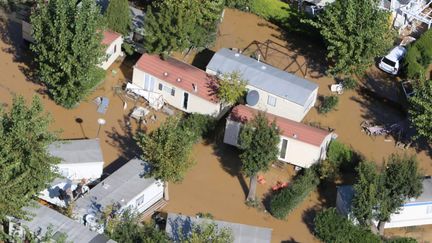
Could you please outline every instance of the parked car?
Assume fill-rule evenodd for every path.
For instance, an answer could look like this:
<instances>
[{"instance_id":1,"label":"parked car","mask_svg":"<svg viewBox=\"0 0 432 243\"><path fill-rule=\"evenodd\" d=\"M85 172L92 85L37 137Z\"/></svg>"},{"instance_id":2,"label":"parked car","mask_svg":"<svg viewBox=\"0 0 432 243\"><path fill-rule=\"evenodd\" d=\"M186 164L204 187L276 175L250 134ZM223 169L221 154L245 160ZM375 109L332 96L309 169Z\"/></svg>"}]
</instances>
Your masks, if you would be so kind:
<instances>
[{"instance_id":1,"label":"parked car","mask_svg":"<svg viewBox=\"0 0 432 243\"><path fill-rule=\"evenodd\" d=\"M407 99L408 99L413 96L414 96L415 93L412 82L414 81L408 80L406 81L402 81L401 83L403 91Z\"/></svg>"},{"instance_id":2,"label":"parked car","mask_svg":"<svg viewBox=\"0 0 432 243\"><path fill-rule=\"evenodd\" d=\"M395 75L399 72L400 62L406 54L406 48L400 45L392 49L389 54L382 58L379 64L379 68L385 72Z\"/></svg>"}]
</instances>

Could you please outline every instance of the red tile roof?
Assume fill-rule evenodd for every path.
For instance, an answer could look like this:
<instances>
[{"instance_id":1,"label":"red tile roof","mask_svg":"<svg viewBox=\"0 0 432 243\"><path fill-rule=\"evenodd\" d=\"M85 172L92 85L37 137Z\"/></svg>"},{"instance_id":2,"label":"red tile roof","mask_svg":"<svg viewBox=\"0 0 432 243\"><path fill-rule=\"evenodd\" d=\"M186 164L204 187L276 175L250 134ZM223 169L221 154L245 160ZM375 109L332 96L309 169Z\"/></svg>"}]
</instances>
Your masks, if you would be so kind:
<instances>
[{"instance_id":1,"label":"red tile roof","mask_svg":"<svg viewBox=\"0 0 432 243\"><path fill-rule=\"evenodd\" d=\"M219 103L216 93L217 83L215 78L202 70L191 65L169 57L165 60L161 59L158 55L143 54L136 64L136 68L157 78L189 92L193 95L196 95L204 99L213 103ZM193 90L196 85L197 91Z\"/></svg>"},{"instance_id":2,"label":"red tile roof","mask_svg":"<svg viewBox=\"0 0 432 243\"><path fill-rule=\"evenodd\" d=\"M105 45L109 46L110 45L116 40L120 37L121 37L121 34L118 33L110 30L105 30L103 33L103 37L102 44Z\"/></svg>"},{"instance_id":3,"label":"red tile roof","mask_svg":"<svg viewBox=\"0 0 432 243\"><path fill-rule=\"evenodd\" d=\"M330 133L324 130L310 126L281 117L266 113L266 115L269 121L270 122L275 120L277 125L281 131L281 135L291 138L316 146L320 146L325 138L325 137L329 135ZM252 108L248 107L244 105L239 105L234 107L228 119L235 121L243 123L253 119L258 112L258 111ZM294 133L298 137L294 138Z\"/></svg>"}]
</instances>

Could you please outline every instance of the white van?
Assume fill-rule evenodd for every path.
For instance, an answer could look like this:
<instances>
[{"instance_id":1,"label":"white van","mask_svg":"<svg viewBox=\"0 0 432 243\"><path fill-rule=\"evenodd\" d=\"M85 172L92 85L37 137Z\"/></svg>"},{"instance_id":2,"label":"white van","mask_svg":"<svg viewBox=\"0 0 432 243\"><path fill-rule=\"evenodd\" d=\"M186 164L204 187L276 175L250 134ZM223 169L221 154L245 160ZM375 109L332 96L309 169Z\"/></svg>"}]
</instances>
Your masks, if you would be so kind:
<instances>
[{"instance_id":1,"label":"white van","mask_svg":"<svg viewBox=\"0 0 432 243\"><path fill-rule=\"evenodd\" d=\"M379 68L384 71L391 74L395 75L399 72L400 62L405 55L406 53L406 48L400 45L392 49L389 54L382 58L379 64Z\"/></svg>"}]
</instances>

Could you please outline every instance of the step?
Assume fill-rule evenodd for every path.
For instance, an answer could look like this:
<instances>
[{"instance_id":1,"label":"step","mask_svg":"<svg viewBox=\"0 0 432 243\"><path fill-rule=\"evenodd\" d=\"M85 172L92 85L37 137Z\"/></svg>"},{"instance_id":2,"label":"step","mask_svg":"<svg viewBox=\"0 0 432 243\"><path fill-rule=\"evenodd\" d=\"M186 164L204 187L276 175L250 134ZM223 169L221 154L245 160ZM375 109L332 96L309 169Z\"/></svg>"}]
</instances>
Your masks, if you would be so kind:
<instances>
[{"instance_id":1,"label":"step","mask_svg":"<svg viewBox=\"0 0 432 243\"><path fill-rule=\"evenodd\" d=\"M148 217L150 216L155 212L162 208L168 204L168 203L169 202L162 198L155 203L140 214L140 220L144 220Z\"/></svg>"}]
</instances>

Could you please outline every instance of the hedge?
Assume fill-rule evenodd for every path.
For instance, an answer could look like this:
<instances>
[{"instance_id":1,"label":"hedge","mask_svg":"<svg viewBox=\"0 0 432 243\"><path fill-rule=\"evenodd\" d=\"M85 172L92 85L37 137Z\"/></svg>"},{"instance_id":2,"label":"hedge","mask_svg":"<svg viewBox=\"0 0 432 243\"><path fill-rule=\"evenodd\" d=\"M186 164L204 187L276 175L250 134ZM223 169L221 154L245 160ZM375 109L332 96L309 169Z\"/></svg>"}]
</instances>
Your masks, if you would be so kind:
<instances>
[{"instance_id":1,"label":"hedge","mask_svg":"<svg viewBox=\"0 0 432 243\"><path fill-rule=\"evenodd\" d=\"M409 46L407 52L404 62L405 72L407 77L413 79L424 79L426 71L428 67L432 62L432 30L428 30L416 41Z\"/></svg>"},{"instance_id":2,"label":"hedge","mask_svg":"<svg viewBox=\"0 0 432 243\"><path fill-rule=\"evenodd\" d=\"M332 95L330 96L324 96L318 110L319 113L325 114L335 109L339 102L339 97L337 96Z\"/></svg>"},{"instance_id":3,"label":"hedge","mask_svg":"<svg viewBox=\"0 0 432 243\"><path fill-rule=\"evenodd\" d=\"M307 169L305 169L304 173L296 178L289 187L283 188L280 192L276 194L271 198L270 207L270 213L275 217L279 219L283 219L291 212L316 188L319 183L319 179L315 171L314 167Z\"/></svg>"}]
</instances>

